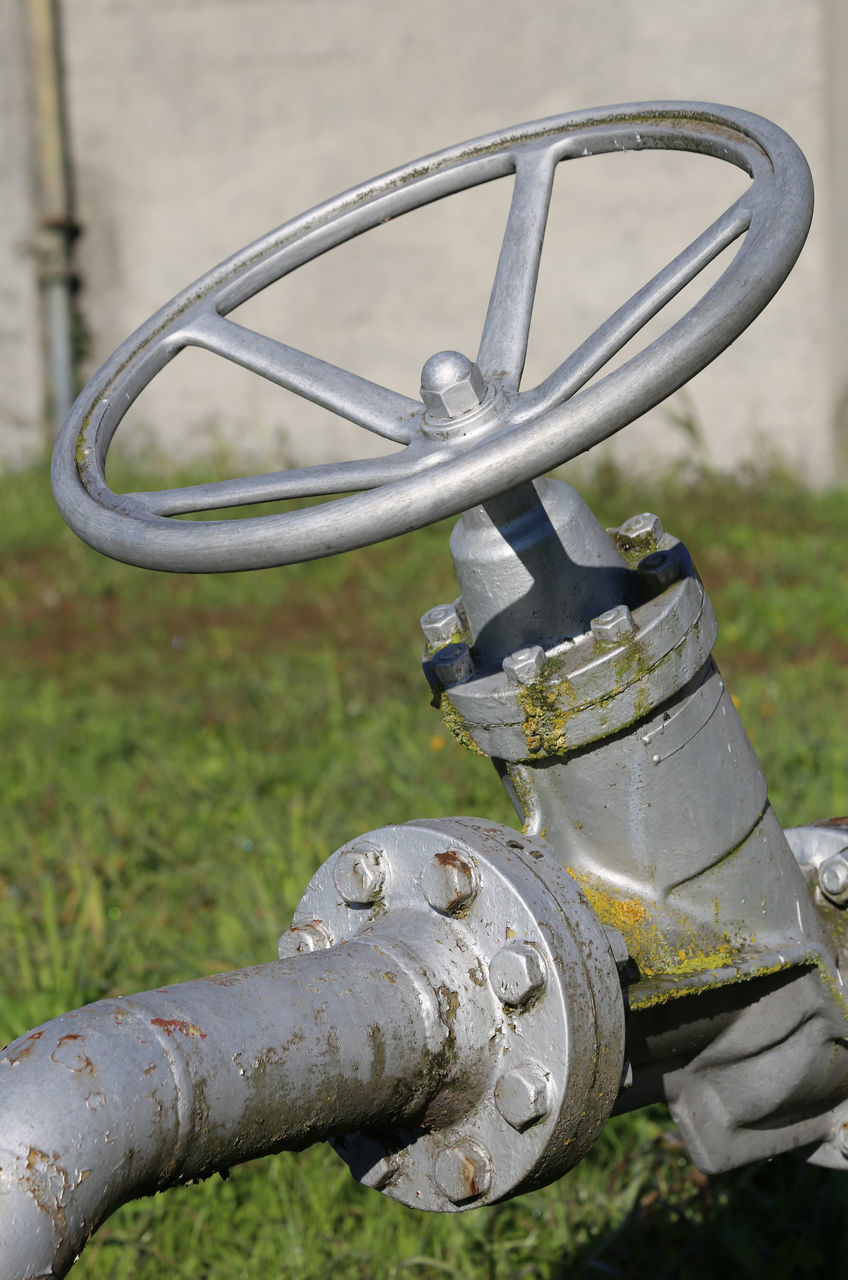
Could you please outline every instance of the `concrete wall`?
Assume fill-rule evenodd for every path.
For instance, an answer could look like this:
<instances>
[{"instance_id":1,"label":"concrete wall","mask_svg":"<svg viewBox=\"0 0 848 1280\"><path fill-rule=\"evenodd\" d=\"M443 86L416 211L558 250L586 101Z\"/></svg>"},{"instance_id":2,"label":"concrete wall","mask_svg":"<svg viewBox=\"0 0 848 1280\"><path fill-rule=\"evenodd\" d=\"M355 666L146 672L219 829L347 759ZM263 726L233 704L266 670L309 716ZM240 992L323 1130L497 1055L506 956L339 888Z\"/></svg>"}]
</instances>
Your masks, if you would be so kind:
<instances>
[{"instance_id":1,"label":"concrete wall","mask_svg":"<svg viewBox=\"0 0 848 1280\"><path fill-rule=\"evenodd\" d=\"M0 460L16 467L38 455L44 447L41 344L34 251L37 223L34 207L31 160L34 141L31 128L32 116L29 79L27 73L27 31L23 6L17 2L0 4L0 398Z\"/></svg>"},{"instance_id":2,"label":"concrete wall","mask_svg":"<svg viewBox=\"0 0 848 1280\"><path fill-rule=\"evenodd\" d=\"M833 205L845 185L845 148L832 160L826 114L844 80L837 48L847 49L841 0L599 0L429 0L428 5L370 0L61 0L70 128L82 236L78 255L92 367L164 300L231 251L315 202L398 163L499 126L584 106L652 98L692 98L743 106L780 122L804 148L816 177L820 212L800 264L767 312L735 346L682 393L617 439L618 457L647 465L701 448L708 461L727 468L772 453L815 483L834 478L842 367L834 322L846 333L841 239ZM445 346L475 352L510 192L501 183L400 220L317 262L244 309L245 322L413 395L426 356ZM720 211L739 187L734 170L699 157L645 155L584 161L561 170L547 242L525 386L550 371L589 329ZM212 357L193 352L180 358L140 400L123 435L138 448L186 453L210 445L237 454L236 467L280 459L317 460L368 451L369 439ZM35 351L28 312L20 330ZM10 0L4 17L23 10L24 0ZM694 426L702 445L696 447L680 422Z\"/></svg>"}]
</instances>

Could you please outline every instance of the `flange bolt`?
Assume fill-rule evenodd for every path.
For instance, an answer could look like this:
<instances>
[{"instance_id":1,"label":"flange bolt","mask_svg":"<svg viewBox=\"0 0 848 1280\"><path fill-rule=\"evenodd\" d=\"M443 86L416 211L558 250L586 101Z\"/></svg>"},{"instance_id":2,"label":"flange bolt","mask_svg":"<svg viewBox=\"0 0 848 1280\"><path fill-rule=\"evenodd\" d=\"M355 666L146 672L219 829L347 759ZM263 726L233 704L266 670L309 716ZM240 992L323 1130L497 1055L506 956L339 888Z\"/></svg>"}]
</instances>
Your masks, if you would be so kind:
<instances>
[{"instance_id":1,"label":"flange bolt","mask_svg":"<svg viewBox=\"0 0 848 1280\"><path fill-rule=\"evenodd\" d=\"M830 856L820 864L818 875L820 888L823 894L832 902L838 905L845 905L848 901L848 850Z\"/></svg>"},{"instance_id":2,"label":"flange bolt","mask_svg":"<svg viewBox=\"0 0 848 1280\"><path fill-rule=\"evenodd\" d=\"M541 646L535 645L518 650L503 660L503 670L507 678L508 683L515 686L525 686L534 682L540 674L545 661L545 651Z\"/></svg>"},{"instance_id":3,"label":"flange bolt","mask_svg":"<svg viewBox=\"0 0 848 1280\"><path fill-rule=\"evenodd\" d=\"M506 1006L522 1006L544 988L546 977L544 960L537 947L531 942L511 942L499 950L490 962L489 971L490 982L500 1002Z\"/></svg>"},{"instance_id":4,"label":"flange bolt","mask_svg":"<svg viewBox=\"0 0 848 1280\"><path fill-rule=\"evenodd\" d=\"M430 664L434 677L444 690L469 680L473 674L473 662L467 644L460 642L446 645L435 653Z\"/></svg>"},{"instance_id":5,"label":"flange bolt","mask_svg":"<svg viewBox=\"0 0 848 1280\"><path fill-rule=\"evenodd\" d=\"M429 649L436 650L450 643L451 639L463 630L463 623L455 604L442 604L434 607L421 616L420 624Z\"/></svg>"},{"instance_id":6,"label":"flange bolt","mask_svg":"<svg viewBox=\"0 0 848 1280\"><path fill-rule=\"evenodd\" d=\"M484 1196L491 1186L492 1166L489 1154L482 1145L469 1138L463 1138L451 1146L443 1149L437 1155L434 1165L434 1179L439 1188L451 1203L458 1204Z\"/></svg>"},{"instance_id":7,"label":"flange bolt","mask_svg":"<svg viewBox=\"0 0 848 1280\"><path fill-rule=\"evenodd\" d=\"M537 1063L524 1063L502 1075L495 1086L494 1098L498 1111L511 1127L521 1132L540 1120L549 1110L550 1087L547 1073Z\"/></svg>"},{"instance_id":8,"label":"flange bolt","mask_svg":"<svg viewBox=\"0 0 848 1280\"><path fill-rule=\"evenodd\" d=\"M448 849L435 855L425 867L422 877L422 887L428 902L436 910L445 915L454 914L470 902L477 890L478 876L476 868L471 861L454 850Z\"/></svg>"},{"instance_id":9,"label":"flange bolt","mask_svg":"<svg viewBox=\"0 0 848 1280\"><path fill-rule=\"evenodd\" d=\"M453 351L442 351L431 356L422 368L420 392L422 400L429 414L433 419L442 421L455 419L477 408L485 396L486 384L477 365L459 352Z\"/></svg>"},{"instance_id":10,"label":"flange bolt","mask_svg":"<svg viewBox=\"0 0 848 1280\"><path fill-rule=\"evenodd\" d=\"M654 513L641 513L626 520L618 529L618 540L627 548L636 548L648 551L657 546L664 532L660 519Z\"/></svg>"},{"instance_id":11,"label":"flange bolt","mask_svg":"<svg viewBox=\"0 0 848 1280\"><path fill-rule=\"evenodd\" d=\"M385 880L385 870L382 850L366 841L361 841L339 852L333 872L333 881L338 893L349 906L363 906L373 903L380 896Z\"/></svg>"},{"instance_id":12,"label":"flange bolt","mask_svg":"<svg viewBox=\"0 0 848 1280\"><path fill-rule=\"evenodd\" d=\"M321 921L313 920L300 923L293 923L289 930L282 934L278 941L278 955L281 960L298 954L302 954L329 948L332 944L332 937Z\"/></svg>"},{"instance_id":13,"label":"flange bolt","mask_svg":"<svg viewBox=\"0 0 848 1280\"><path fill-rule=\"evenodd\" d=\"M683 565L680 558L673 549L655 551L641 560L638 565L638 572L643 581L652 589L657 592L665 589L681 578L683 574Z\"/></svg>"},{"instance_id":14,"label":"flange bolt","mask_svg":"<svg viewBox=\"0 0 848 1280\"><path fill-rule=\"evenodd\" d=\"M591 620L590 626L595 642L604 645L615 645L626 641L634 634L636 627L629 608L622 604L608 610Z\"/></svg>"}]
</instances>

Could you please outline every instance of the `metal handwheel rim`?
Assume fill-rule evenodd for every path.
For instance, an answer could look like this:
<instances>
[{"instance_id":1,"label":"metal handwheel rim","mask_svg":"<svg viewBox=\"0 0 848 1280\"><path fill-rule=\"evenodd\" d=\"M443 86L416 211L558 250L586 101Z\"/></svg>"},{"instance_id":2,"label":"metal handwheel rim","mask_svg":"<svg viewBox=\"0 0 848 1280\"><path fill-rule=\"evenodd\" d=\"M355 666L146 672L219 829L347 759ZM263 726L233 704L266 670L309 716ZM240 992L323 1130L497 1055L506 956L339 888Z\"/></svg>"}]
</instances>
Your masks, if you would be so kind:
<instances>
[{"instance_id":1,"label":"metal handwheel rim","mask_svg":"<svg viewBox=\"0 0 848 1280\"><path fill-rule=\"evenodd\" d=\"M392 537L460 511L552 469L601 441L664 399L714 358L752 321L781 285L802 247L810 221L813 195L808 167L795 143L778 126L746 112L696 103L649 103L570 113L469 141L392 171L302 214L213 269L163 307L111 356L73 406L55 447L53 492L67 522L92 546L136 565L179 571L252 569L311 559ZM414 430L424 418L423 405L254 334L226 319L228 312L300 264L393 216L465 188L516 172L511 219L521 179L529 186L531 221L542 219L527 264L524 244L508 220L479 359L484 373L501 388L488 432L430 441ZM262 477L172 494L114 495L104 479L109 442L128 408L158 371L188 345L205 347L316 400L311 382L338 375L339 389L319 387L319 403L351 417L346 396L361 416L353 419L378 434L406 443L406 450L372 462L300 470L268 478L266 497L242 496L239 501L264 501L285 485L285 477L307 477L299 485L306 496L344 492L338 485L320 489L329 474L360 490L324 505L239 520L174 521L186 493L201 509L232 505L232 494L262 493ZM753 185L711 226L536 387L518 390L554 168L566 159L620 149L692 149L743 167ZM722 250L743 235L742 243L718 279L680 321L614 371L585 387L594 374L590 368L607 347L597 371ZM519 282L518 320L505 305L505 287ZM514 272L501 286L500 309L492 322L503 262ZM230 500L213 504L209 493L230 492ZM293 369L273 368L273 360L289 359ZM485 358L513 368L484 368ZM548 181L547 197L531 183Z\"/></svg>"}]
</instances>

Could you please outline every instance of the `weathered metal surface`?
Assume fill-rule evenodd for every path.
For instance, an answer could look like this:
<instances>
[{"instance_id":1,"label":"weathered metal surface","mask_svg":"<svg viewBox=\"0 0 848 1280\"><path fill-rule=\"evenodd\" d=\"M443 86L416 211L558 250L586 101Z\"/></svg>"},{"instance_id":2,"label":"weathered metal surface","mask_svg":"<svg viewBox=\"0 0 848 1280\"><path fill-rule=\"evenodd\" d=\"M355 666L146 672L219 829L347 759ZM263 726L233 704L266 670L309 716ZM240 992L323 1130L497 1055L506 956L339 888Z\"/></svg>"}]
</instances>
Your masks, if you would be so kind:
<instances>
[{"instance_id":1,"label":"weathered metal surface","mask_svg":"<svg viewBox=\"0 0 848 1280\"><path fill-rule=\"evenodd\" d=\"M365 906L340 901L334 880L362 840L342 849L321 868L304 894L293 924L317 921L336 940L367 938L386 949L401 945L420 962L452 1028L445 1058L445 1086L430 1101L416 1129L384 1122L377 1133L356 1132L334 1142L358 1178L418 1209L452 1211L498 1200L557 1178L581 1158L605 1123L618 1094L624 1050L624 1009L616 961L608 936L547 843L482 819L461 818L414 822L369 833L363 839L379 852L385 875L380 897ZM477 1190L455 1195L457 1169L477 1167L461 1153L472 1148L485 1153L486 1178L476 1177ZM534 1100L527 1097L533 1073L540 1079Z\"/></svg>"},{"instance_id":2,"label":"weathered metal surface","mask_svg":"<svg viewBox=\"0 0 848 1280\"><path fill-rule=\"evenodd\" d=\"M298 1149L320 1139L379 1121L414 1122L440 1084L437 1067L450 1035L435 994L420 972L363 940L346 946L115 1000L105 1000L55 1019L9 1045L0 1057L0 1277L5 1280L64 1274L98 1225L125 1200L227 1169L234 1163L282 1149Z\"/></svg>"},{"instance_id":3,"label":"weathered metal surface","mask_svg":"<svg viewBox=\"0 0 848 1280\"><path fill-rule=\"evenodd\" d=\"M462 596L423 615L425 672L452 732L494 761L523 823L522 835L477 818L422 821L375 830L337 851L314 877L280 946L281 963L70 1013L10 1046L0 1064L0 1093L9 1111L0 1163L11 1248L0 1280L67 1264L100 1219L124 1198L258 1154L330 1136L360 1181L419 1208L453 1211L498 1200L561 1175L590 1147L610 1113L664 1097L699 1167L710 1172L793 1149L834 1168L848 1162L848 1026L843 975L848 959L848 826L841 820L783 832L769 806L764 775L711 655L716 618L684 546L645 512L606 532L569 485L533 478L607 436L672 391L734 339L780 285L806 236L812 191L803 157L779 129L743 112L685 104L646 104L554 118L450 149L329 201L228 261L170 303L118 351L74 408L54 458L54 485L66 518L91 543L138 564L185 570L248 568L316 557L401 532L467 507L450 542ZM476 363L452 351L432 356L423 369L420 404L232 324L225 313L288 271L382 220L472 185L515 173L514 195ZM519 390L554 167L575 156L646 147L690 150L731 161L753 178L748 192L535 389ZM160 493L114 496L104 482L105 452L127 406L162 366L191 344L220 354L405 447L386 458ZM585 385L687 283L740 236L744 242L716 283L664 336L590 386ZM187 510L372 489L323 507L249 521L182 523L167 518Z\"/></svg>"}]
</instances>

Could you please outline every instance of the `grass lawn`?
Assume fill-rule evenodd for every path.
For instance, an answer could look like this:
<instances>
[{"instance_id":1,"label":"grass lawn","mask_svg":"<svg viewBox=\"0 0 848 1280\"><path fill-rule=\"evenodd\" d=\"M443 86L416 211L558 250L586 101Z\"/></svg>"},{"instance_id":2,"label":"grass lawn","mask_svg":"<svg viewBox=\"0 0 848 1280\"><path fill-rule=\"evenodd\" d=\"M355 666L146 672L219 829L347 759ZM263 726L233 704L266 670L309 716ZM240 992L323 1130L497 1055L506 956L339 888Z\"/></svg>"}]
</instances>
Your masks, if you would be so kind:
<instances>
[{"instance_id":1,"label":"grass lawn","mask_svg":"<svg viewBox=\"0 0 848 1280\"><path fill-rule=\"evenodd\" d=\"M0 718L4 748L0 788L0 1042L83 1002L275 958L277 940L314 868L342 842L369 828L417 817L472 813L515 823L491 767L450 740L432 708L419 666L419 614L454 595L445 525L335 560L252 574L172 578L111 563L79 544L53 511L44 470L1 479ZM786 1159L708 1180L689 1165L662 1110L614 1120L582 1165L561 1183L500 1207L445 1218L417 1214L358 1186L332 1151L322 1148L241 1166L229 1176L124 1207L94 1238L73 1273L82 1280L248 1280L403 1276L543 1280L566 1276L661 1277L759 1276L767 1267L770 1279L848 1273L848 1179ZM848 503L844 494L808 495L781 477L632 486L605 472L585 490L592 506L609 525L647 508L691 549L720 619L717 658L765 766L775 807L785 826L848 809Z\"/></svg>"}]
</instances>

